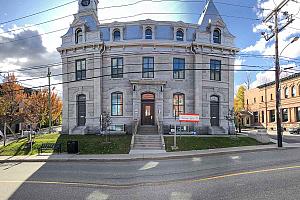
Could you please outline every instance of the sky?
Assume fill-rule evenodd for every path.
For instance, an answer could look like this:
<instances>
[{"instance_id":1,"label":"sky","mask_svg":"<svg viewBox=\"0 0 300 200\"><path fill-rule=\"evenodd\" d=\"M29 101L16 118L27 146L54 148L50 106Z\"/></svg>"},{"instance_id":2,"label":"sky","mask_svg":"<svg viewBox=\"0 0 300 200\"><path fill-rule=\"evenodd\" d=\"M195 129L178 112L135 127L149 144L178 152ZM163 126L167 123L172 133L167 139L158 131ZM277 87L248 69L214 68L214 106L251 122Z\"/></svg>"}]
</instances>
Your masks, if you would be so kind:
<instances>
[{"instance_id":1,"label":"sky","mask_svg":"<svg viewBox=\"0 0 300 200\"><path fill-rule=\"evenodd\" d=\"M47 76L47 69L38 67L33 70L23 70L25 69L52 63L57 63L61 62L60 55L55 49L61 45L61 36L65 34L69 26L73 20L72 14L76 13L78 9L78 5L77 1L67 0L33 0L29 1L19 0L11 0L1 4L0 11L0 72L14 72L20 82L25 86L43 86L47 84L47 78L39 78ZM241 50L236 60L235 85L235 92L240 85L244 84L248 77L251 81L251 87L255 87L266 82L273 81L275 76L273 71L268 71L274 69L274 58L268 55L274 55L274 41L273 39L268 42L261 36L261 32L271 33L269 27L272 23L266 24L262 23L262 20L271 10L283 0L213 0L229 30L232 34L236 36L235 44ZM189 23L197 23L207 0L180 0L176 1L160 0L125 0L99 0L98 12L100 23L115 21L129 21L145 19L179 21L183 21ZM295 36L300 36L300 1L291 0L282 10L294 15L295 20L279 34L279 48L280 52ZM300 70L300 39L298 41L288 46L282 54L281 63L282 68L287 69L282 72L281 76L287 76ZM29 17L13 21L12 20L19 18L52 8L64 4L65 5L56 9ZM61 73L61 66L55 66L50 68L53 75ZM148 13L160 13L158 12L171 13L189 13L191 14L164 15ZM51 83L57 83L61 82L61 77L56 76L51 79ZM61 85L55 85L54 89L61 93ZM285 22L283 14L279 14L282 24ZM249 72L237 70L250 70L256 69L261 71L253 71ZM136 14L142 14L136 17L125 18ZM134 4L130 6L120 6L125 4ZM42 34L38 37L31 37L40 34ZM112 18L123 18L117 20Z\"/></svg>"}]
</instances>

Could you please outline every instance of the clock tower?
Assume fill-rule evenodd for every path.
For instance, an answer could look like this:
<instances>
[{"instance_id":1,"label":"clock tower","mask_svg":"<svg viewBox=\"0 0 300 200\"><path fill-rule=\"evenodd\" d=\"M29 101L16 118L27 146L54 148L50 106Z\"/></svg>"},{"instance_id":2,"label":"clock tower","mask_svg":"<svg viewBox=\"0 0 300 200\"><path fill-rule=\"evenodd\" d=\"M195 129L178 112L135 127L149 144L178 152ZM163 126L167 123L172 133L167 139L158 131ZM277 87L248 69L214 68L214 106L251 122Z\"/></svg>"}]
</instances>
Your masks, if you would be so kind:
<instances>
[{"instance_id":1,"label":"clock tower","mask_svg":"<svg viewBox=\"0 0 300 200\"><path fill-rule=\"evenodd\" d=\"M97 16L97 9L98 11L97 7L99 2L98 0L78 0L79 10L78 12L80 13L85 12L89 12L93 11Z\"/></svg>"}]
</instances>

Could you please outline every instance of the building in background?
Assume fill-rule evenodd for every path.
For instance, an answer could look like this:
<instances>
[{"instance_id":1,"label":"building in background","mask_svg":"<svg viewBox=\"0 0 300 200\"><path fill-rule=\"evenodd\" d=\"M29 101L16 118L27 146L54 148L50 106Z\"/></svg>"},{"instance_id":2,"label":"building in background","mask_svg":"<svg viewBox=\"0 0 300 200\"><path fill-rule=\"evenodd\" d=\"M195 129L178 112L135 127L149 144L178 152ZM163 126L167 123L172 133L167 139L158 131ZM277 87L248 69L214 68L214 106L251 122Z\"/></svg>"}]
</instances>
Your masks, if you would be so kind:
<instances>
[{"instance_id":1,"label":"building in background","mask_svg":"<svg viewBox=\"0 0 300 200\"><path fill-rule=\"evenodd\" d=\"M155 126L159 124L163 126L164 132L169 132L174 124L174 116L185 113L193 113L200 114L200 124L182 124L183 129L196 130L199 134L212 133L228 133L228 122L225 118L233 107L234 87L234 66L235 56L238 51L234 44L234 37L228 30L213 2L209 0L199 19L199 24L191 24L182 22L145 20L125 22L116 22L103 24L99 23L97 10L98 0L79 0L79 9L69 30L62 38L62 45L58 49L61 55L63 64L63 134L74 134L98 133L100 128L100 115L104 112L110 112L112 120L111 130L131 133L134 122L138 122L140 126L146 125Z\"/></svg>"},{"instance_id":2,"label":"building in background","mask_svg":"<svg viewBox=\"0 0 300 200\"><path fill-rule=\"evenodd\" d=\"M244 111L243 124L244 126L264 127L268 129L276 130L276 126L275 99L276 98L275 91L275 82L272 82L259 86L256 88L245 91L245 108L248 112L248 116ZM281 114L282 125L285 130L295 127L299 126L300 122L300 73L296 73L280 80L281 96L281 102L280 106Z\"/></svg>"}]
</instances>

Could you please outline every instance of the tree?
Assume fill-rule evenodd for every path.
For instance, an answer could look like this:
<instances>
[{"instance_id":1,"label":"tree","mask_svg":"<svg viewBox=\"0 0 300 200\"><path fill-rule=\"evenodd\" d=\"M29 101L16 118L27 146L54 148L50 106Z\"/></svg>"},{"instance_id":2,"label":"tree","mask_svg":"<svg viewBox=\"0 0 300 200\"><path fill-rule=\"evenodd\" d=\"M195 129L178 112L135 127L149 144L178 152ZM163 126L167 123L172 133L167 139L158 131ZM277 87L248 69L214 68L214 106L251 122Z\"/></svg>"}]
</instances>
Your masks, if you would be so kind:
<instances>
[{"instance_id":1,"label":"tree","mask_svg":"<svg viewBox=\"0 0 300 200\"><path fill-rule=\"evenodd\" d=\"M234 109L235 113L237 113L244 109L244 94L246 89L244 85L241 85L238 89L236 96L234 99Z\"/></svg>"},{"instance_id":2,"label":"tree","mask_svg":"<svg viewBox=\"0 0 300 200\"><path fill-rule=\"evenodd\" d=\"M26 100L25 107L26 118L25 120L30 123L37 124L41 125L40 126L48 124L49 116L48 94L48 90L46 89L40 89L42 90L35 91L30 95L28 95ZM62 103L61 99L56 93L52 91L51 94L51 111L52 121L54 121L58 119L61 115L62 109Z\"/></svg>"},{"instance_id":3,"label":"tree","mask_svg":"<svg viewBox=\"0 0 300 200\"><path fill-rule=\"evenodd\" d=\"M251 75L248 71L247 73L245 83L247 89L249 90L251 85L252 80Z\"/></svg>"},{"instance_id":4,"label":"tree","mask_svg":"<svg viewBox=\"0 0 300 200\"><path fill-rule=\"evenodd\" d=\"M108 138L109 136L109 128L111 124L111 120L110 113L106 112L103 112L101 115L100 119L101 131L105 131L104 132L106 136L106 142L104 143L110 143L110 138Z\"/></svg>"},{"instance_id":5,"label":"tree","mask_svg":"<svg viewBox=\"0 0 300 200\"><path fill-rule=\"evenodd\" d=\"M21 122L24 116L24 101L26 97L25 93L24 92L24 87L23 87L18 83L16 78L13 73L8 75L8 76L4 78L2 85L1 83L0 92L0 103L1 107L0 112L0 119L2 122L6 122L9 127L10 130L12 131L10 127L15 124Z\"/></svg>"}]
</instances>

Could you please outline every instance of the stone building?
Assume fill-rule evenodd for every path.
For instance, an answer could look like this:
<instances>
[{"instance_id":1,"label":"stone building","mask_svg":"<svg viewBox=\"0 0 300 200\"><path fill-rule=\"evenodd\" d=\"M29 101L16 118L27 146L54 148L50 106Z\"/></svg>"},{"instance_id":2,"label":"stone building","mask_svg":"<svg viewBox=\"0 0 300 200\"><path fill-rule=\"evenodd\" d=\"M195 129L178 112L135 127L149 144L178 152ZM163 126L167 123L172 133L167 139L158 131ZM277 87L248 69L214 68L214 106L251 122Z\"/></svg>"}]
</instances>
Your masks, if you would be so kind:
<instances>
[{"instance_id":1,"label":"stone building","mask_svg":"<svg viewBox=\"0 0 300 200\"><path fill-rule=\"evenodd\" d=\"M276 98L275 89L275 82L271 82L246 91L245 92L245 109L250 112L243 117L243 125L248 126L264 127L268 129L276 129L276 125L275 102ZM280 113L283 128L286 130L293 127L299 126L300 122L300 73L296 73L280 80L281 96L280 105L281 115Z\"/></svg>"},{"instance_id":2,"label":"stone building","mask_svg":"<svg viewBox=\"0 0 300 200\"><path fill-rule=\"evenodd\" d=\"M78 13L74 15L74 20L66 34L62 36L62 45L58 48L63 62L63 134L95 133L99 132L101 112L109 112L112 120L111 130L131 133L135 121L142 125L163 125L164 132L169 132L174 121L174 115L185 113L193 113L200 114L200 124L182 124L183 130L194 130L201 134L226 132L228 128L226 117L233 106L234 86L234 66L235 56L238 51L234 44L234 37L228 30L212 0L208 1L200 18L198 24L185 23L181 21L154 21L149 19L137 21L123 22L99 23L97 10L98 0L79 0L79 8Z\"/></svg>"}]
</instances>

